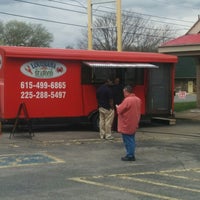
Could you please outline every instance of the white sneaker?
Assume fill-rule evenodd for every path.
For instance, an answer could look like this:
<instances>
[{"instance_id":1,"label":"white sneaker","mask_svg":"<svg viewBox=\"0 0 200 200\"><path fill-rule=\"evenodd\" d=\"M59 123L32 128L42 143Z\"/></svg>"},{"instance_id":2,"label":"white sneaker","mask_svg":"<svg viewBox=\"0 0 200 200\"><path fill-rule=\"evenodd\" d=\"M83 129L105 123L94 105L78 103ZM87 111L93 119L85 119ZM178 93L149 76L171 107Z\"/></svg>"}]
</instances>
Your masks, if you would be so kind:
<instances>
[{"instance_id":1,"label":"white sneaker","mask_svg":"<svg viewBox=\"0 0 200 200\"><path fill-rule=\"evenodd\" d=\"M100 139L105 139L105 135L100 135Z\"/></svg>"},{"instance_id":2,"label":"white sneaker","mask_svg":"<svg viewBox=\"0 0 200 200\"><path fill-rule=\"evenodd\" d=\"M114 137L110 135L105 138L107 140L113 140L114 138Z\"/></svg>"}]
</instances>

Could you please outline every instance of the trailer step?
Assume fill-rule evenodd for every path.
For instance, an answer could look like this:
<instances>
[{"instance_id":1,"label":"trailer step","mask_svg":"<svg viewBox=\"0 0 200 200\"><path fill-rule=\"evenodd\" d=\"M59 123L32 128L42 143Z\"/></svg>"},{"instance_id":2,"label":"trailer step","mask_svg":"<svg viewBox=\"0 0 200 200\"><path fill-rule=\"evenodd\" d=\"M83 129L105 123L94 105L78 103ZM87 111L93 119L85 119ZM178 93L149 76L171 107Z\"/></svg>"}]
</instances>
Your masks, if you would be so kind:
<instances>
[{"instance_id":1,"label":"trailer step","mask_svg":"<svg viewBox=\"0 0 200 200\"><path fill-rule=\"evenodd\" d=\"M154 122L158 122L163 123L163 122L168 124L169 125L175 125L176 123L176 119L175 118L171 118L159 117L152 117L151 121Z\"/></svg>"}]
</instances>

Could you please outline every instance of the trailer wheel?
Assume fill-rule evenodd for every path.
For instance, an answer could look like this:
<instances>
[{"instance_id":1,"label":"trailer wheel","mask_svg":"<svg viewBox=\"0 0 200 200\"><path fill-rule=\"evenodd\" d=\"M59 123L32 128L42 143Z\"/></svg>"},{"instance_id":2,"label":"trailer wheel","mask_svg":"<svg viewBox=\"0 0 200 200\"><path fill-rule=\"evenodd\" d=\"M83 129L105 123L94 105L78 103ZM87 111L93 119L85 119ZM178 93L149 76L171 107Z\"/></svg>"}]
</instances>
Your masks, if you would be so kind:
<instances>
[{"instance_id":1,"label":"trailer wheel","mask_svg":"<svg viewBox=\"0 0 200 200\"><path fill-rule=\"evenodd\" d=\"M97 113L93 115L91 120L92 122L92 126L95 131L99 131L99 113Z\"/></svg>"}]
</instances>

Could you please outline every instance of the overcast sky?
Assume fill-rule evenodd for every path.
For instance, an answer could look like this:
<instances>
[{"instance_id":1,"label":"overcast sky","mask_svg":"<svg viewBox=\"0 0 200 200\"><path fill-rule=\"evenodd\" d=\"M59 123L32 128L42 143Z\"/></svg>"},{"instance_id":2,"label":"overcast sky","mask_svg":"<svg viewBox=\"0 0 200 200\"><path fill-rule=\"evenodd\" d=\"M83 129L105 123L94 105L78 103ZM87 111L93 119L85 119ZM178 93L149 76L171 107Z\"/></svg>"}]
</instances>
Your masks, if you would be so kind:
<instances>
[{"instance_id":1,"label":"overcast sky","mask_svg":"<svg viewBox=\"0 0 200 200\"><path fill-rule=\"evenodd\" d=\"M49 32L53 34L54 38L54 42L50 45L53 47L60 48L64 48L69 45L75 46L78 39L81 38L82 30L83 29L87 30L87 0L0 0L0 20L5 23L6 22L13 19L29 23L39 23L45 26ZM139 13L148 18L162 24L170 23L174 27L179 30L178 34L182 35L186 33L189 29L198 19L200 4L200 0L121 0L122 11L129 11ZM113 3L94 4L98 2L110 2L114 0L92 0L94 11L93 9L94 15L101 15L106 13L115 11L115 4Z\"/></svg>"}]
</instances>

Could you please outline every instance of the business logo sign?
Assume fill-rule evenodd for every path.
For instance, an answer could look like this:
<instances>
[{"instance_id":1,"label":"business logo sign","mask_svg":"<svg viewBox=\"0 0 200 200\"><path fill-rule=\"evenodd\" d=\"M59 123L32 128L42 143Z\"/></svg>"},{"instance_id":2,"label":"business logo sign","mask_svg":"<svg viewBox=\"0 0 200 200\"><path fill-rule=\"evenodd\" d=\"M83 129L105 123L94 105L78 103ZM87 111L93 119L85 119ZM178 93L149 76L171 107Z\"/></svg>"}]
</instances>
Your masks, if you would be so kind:
<instances>
[{"instance_id":1,"label":"business logo sign","mask_svg":"<svg viewBox=\"0 0 200 200\"><path fill-rule=\"evenodd\" d=\"M33 78L46 79L54 78L59 77L66 73L67 69L66 66L58 62L51 60L35 60L26 63L21 66L20 71L25 75Z\"/></svg>"}]
</instances>

